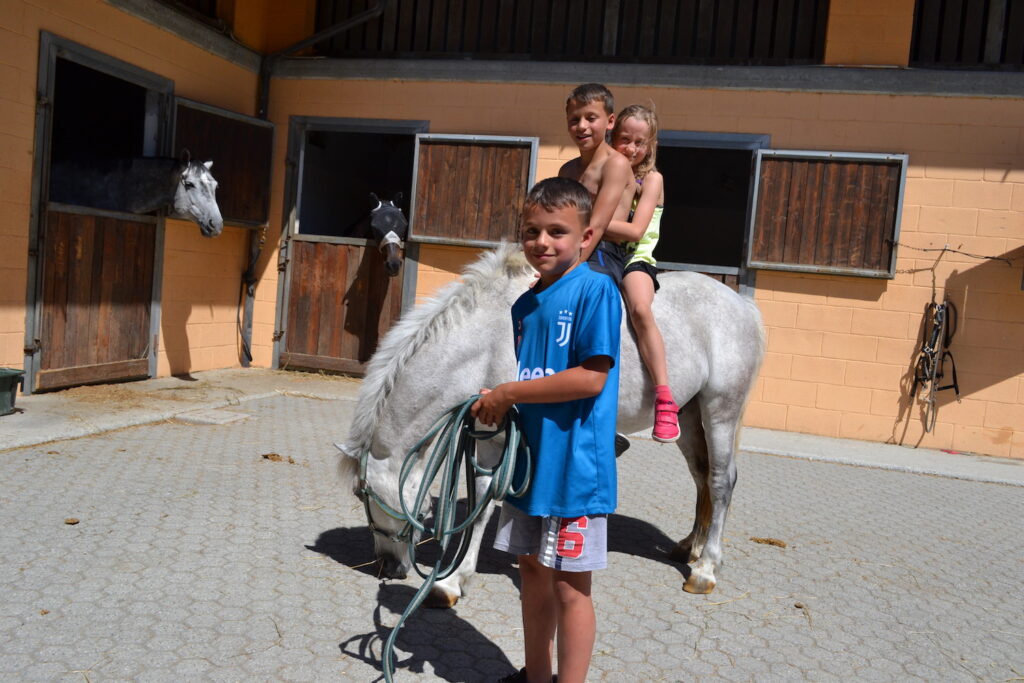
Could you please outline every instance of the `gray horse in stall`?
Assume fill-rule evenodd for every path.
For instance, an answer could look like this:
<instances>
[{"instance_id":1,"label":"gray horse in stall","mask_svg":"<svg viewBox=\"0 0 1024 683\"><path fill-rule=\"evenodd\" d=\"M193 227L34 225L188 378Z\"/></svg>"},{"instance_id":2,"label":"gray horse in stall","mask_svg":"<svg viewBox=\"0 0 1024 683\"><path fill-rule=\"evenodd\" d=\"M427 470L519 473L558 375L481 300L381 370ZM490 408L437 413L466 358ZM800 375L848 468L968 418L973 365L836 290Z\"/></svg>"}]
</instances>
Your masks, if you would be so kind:
<instances>
[{"instance_id":1,"label":"gray horse in stall","mask_svg":"<svg viewBox=\"0 0 1024 683\"><path fill-rule=\"evenodd\" d=\"M403 316L384 338L368 365L347 439L342 445L341 472L358 496L358 456L368 451L366 477L368 485L391 506L398 508L398 477L404 456L442 412L480 390L516 376L509 307L530 284L533 274L517 245L504 244L469 266L460 280ZM682 436L678 443L696 484L696 512L692 532L671 551L671 558L691 564L683 589L695 593L709 593L716 584L715 572L721 561L722 532L736 479L735 455L743 410L763 357L765 343L760 314L753 302L705 275L681 272L663 275L653 309L664 337L673 394L683 406L680 416ZM620 358L619 432L630 433L651 427L653 417L653 389L625 320ZM374 525L385 533L375 533L375 551L385 574L400 579L410 568L405 545L393 539L402 525L370 504ZM483 515L461 568L435 585L427 604L452 607L463 593L463 585L474 571L487 516ZM487 467L498 459L497 446L487 440L478 445L478 456ZM478 478L478 497L486 490L490 479ZM416 493L414 485L406 493L409 506Z\"/></svg>"},{"instance_id":2,"label":"gray horse in stall","mask_svg":"<svg viewBox=\"0 0 1024 683\"><path fill-rule=\"evenodd\" d=\"M204 237L217 237L223 229L223 221L215 195L218 184L211 173L213 161L199 162L191 161L186 153L183 159L159 157L139 157L122 159L55 162L51 168L50 201L143 215L167 207L171 216L191 220L198 224Z\"/></svg>"}]
</instances>

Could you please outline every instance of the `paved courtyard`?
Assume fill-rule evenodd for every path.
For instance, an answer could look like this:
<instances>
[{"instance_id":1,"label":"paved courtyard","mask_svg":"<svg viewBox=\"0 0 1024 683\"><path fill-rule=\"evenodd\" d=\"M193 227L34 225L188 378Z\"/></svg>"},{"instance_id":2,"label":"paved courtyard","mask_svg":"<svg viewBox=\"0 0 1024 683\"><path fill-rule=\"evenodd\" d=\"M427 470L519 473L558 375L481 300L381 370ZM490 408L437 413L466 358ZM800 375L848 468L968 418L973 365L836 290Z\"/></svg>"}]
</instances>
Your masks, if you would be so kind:
<instances>
[{"instance_id":1,"label":"paved courtyard","mask_svg":"<svg viewBox=\"0 0 1024 683\"><path fill-rule=\"evenodd\" d=\"M400 582L377 579L361 506L337 484L333 441L344 435L354 403L278 394L227 408L248 417L223 425L168 421L0 452L0 679L14 681L377 681L382 641L418 586L418 577ZM665 559L665 552L692 524L693 487L677 449L638 439L620 463L620 509L610 522L610 568L594 577L599 627L590 681L834 680L1024 681L1024 487L748 453L739 456L739 480L726 532L725 563L715 593L698 597L681 592L682 567ZM451 611L417 611L399 639L397 680L493 681L522 664L515 569L507 555L485 550L471 593Z\"/></svg>"}]
</instances>

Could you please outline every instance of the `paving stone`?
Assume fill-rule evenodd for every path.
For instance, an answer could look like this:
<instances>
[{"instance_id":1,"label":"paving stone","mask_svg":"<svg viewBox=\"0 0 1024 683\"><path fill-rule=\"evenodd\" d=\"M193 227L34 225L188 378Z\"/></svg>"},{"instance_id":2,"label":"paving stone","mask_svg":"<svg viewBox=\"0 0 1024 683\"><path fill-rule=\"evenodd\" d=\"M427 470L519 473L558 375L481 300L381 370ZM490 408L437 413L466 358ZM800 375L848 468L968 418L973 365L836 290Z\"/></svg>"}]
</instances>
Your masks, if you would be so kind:
<instances>
[{"instance_id":1,"label":"paving stone","mask_svg":"<svg viewBox=\"0 0 1024 683\"><path fill-rule=\"evenodd\" d=\"M343 437L353 402L278 395L245 403L248 420L200 426L166 422L0 453L0 542L6 553L0 569L0 672L5 680L82 680L81 669L92 680L373 680L379 677L380 647L420 580L380 581L372 568L354 568L373 559L362 508L337 480L332 441ZM1019 520L1024 516L1024 497L1018 487L745 453L737 457L740 479L726 528L725 561L715 593L700 597L681 592L682 569L663 554L692 528L693 488L684 461L675 448L638 439L619 462L620 508L611 521L609 568L594 576L599 627L590 681L849 680L1010 680L1022 672ZM516 571L510 558L485 546L474 582L455 610L420 610L399 637L398 680L492 681L523 665ZM753 543L751 536L783 538L785 549ZM279 463L262 458L267 452L287 456ZM70 515L83 520L73 527L62 523Z\"/></svg>"},{"instance_id":2,"label":"paving stone","mask_svg":"<svg viewBox=\"0 0 1024 683\"><path fill-rule=\"evenodd\" d=\"M178 414L175 418L178 422L195 425L223 425L247 419L250 415L243 413L221 409L205 409Z\"/></svg>"}]
</instances>

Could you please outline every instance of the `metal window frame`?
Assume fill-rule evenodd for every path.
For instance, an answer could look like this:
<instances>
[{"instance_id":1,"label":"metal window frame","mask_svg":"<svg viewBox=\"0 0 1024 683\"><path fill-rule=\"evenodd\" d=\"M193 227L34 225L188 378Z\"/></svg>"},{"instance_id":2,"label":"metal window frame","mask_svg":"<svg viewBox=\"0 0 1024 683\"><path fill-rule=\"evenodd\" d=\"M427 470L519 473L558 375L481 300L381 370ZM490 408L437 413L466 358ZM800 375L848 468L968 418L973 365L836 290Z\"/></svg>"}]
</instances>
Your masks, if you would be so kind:
<instances>
[{"instance_id":1,"label":"metal window frame","mask_svg":"<svg viewBox=\"0 0 1024 683\"><path fill-rule=\"evenodd\" d=\"M388 134L404 134L417 135L429 131L429 120L413 120L307 116L291 115L288 124L288 138L279 248L277 293L272 355L272 368L280 369L280 356L283 351L288 320L288 306L292 273L289 244L293 241L317 242L358 246L367 246L372 240L359 238L304 235L299 232L299 218L303 165L307 133L313 131L347 133ZM408 272L417 268L415 245L406 242L403 287L403 310L408 284ZM410 186L415 193L415 156ZM410 215L412 203L410 198Z\"/></svg>"},{"instance_id":2,"label":"metal window frame","mask_svg":"<svg viewBox=\"0 0 1024 683\"><path fill-rule=\"evenodd\" d=\"M900 169L894 218L894 226L892 238L893 248L887 269L871 269L803 264L788 264L753 260L753 241L748 238L746 260L749 268L819 274L828 274L885 279L894 279L903 209L903 204L909 158L909 154L897 153L845 152L841 151L760 149L756 153L753 176L752 204L747 231L748 236L753 234L760 184L762 159L766 156L776 158L813 159L828 159L832 160L896 162L900 165Z\"/></svg>"},{"instance_id":3,"label":"metal window frame","mask_svg":"<svg viewBox=\"0 0 1024 683\"><path fill-rule=\"evenodd\" d=\"M730 150L745 150L754 153L769 146L770 142L770 134L723 133L677 130L663 130L658 133L658 148L673 147ZM711 274L726 275L737 275L740 293L746 295L752 295L756 279L756 271L751 268L747 262L749 249L751 218L754 205L755 178L751 176L749 180L747 205L746 210L747 217L740 257L741 266L726 266L678 262L658 261L658 268L663 270L678 271L693 271Z\"/></svg>"},{"instance_id":4,"label":"metal window frame","mask_svg":"<svg viewBox=\"0 0 1024 683\"><path fill-rule=\"evenodd\" d=\"M26 285L26 307L24 353L24 393L31 394L35 389L36 376L40 370L41 358L38 348L42 321L42 252L40 248L41 220L48 207L48 192L57 58L67 60L141 87L152 94L156 111L155 145L157 154L167 154L171 143L171 117L173 113L174 82L170 79L44 30L40 32L37 78L33 166L30 203L29 244ZM155 220L153 281L151 295L148 368L150 377L156 377L160 328L165 232L165 217L161 211ZM153 217L131 215L134 220L150 221ZM89 213L104 214L98 210L85 209Z\"/></svg>"}]
</instances>

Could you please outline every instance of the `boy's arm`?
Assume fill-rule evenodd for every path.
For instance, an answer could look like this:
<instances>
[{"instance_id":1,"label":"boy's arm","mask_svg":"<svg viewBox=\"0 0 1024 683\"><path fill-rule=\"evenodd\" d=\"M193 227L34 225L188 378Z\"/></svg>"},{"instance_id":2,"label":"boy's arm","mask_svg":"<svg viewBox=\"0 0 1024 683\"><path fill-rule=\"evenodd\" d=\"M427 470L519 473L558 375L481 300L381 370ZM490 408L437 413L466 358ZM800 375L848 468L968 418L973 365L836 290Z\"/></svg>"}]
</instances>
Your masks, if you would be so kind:
<instances>
[{"instance_id":1,"label":"boy's arm","mask_svg":"<svg viewBox=\"0 0 1024 683\"><path fill-rule=\"evenodd\" d=\"M597 247L600 240L606 238L605 234L622 200L623 193L628 185L632 180L632 170L626 158L617 152L613 152L606 161L602 169L602 176L599 190L595 199L591 217L590 226L594 232L591 245L584 249L582 260L586 261ZM607 236L619 240L626 239L613 233Z\"/></svg>"},{"instance_id":2,"label":"boy's arm","mask_svg":"<svg viewBox=\"0 0 1024 683\"><path fill-rule=\"evenodd\" d=\"M625 221L613 220L609 225L608 233L613 233L618 238L631 242L637 242L642 238L648 227L663 191L663 177L660 173L652 172L647 175L644 181L643 190L631 221Z\"/></svg>"},{"instance_id":3,"label":"boy's arm","mask_svg":"<svg viewBox=\"0 0 1024 683\"><path fill-rule=\"evenodd\" d=\"M584 360L582 364L551 375L535 379L503 383L484 393L471 409L471 414L485 424L492 425L499 423L513 404L521 403L554 403L585 399L598 395L603 388L613 361L609 356L599 355Z\"/></svg>"}]
</instances>

